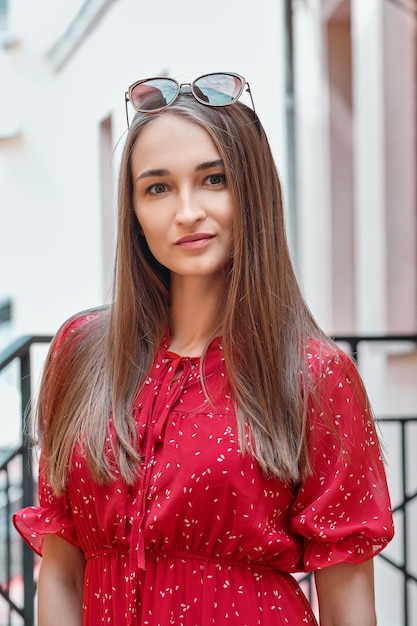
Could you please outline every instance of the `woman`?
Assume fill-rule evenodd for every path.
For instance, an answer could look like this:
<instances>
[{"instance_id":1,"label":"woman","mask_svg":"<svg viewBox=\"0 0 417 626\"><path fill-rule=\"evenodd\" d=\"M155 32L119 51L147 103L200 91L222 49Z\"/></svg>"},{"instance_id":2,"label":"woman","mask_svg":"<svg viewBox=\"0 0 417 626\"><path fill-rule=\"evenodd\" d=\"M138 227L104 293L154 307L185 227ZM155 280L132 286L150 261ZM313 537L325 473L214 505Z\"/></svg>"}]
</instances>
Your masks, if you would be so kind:
<instances>
[{"instance_id":1,"label":"woman","mask_svg":"<svg viewBox=\"0 0 417 626\"><path fill-rule=\"evenodd\" d=\"M38 424L43 446L40 471L39 506L22 510L14 518L19 533L43 557L39 579L39 626L60 625L126 624L160 626L317 624L311 609L291 573L314 570L322 626L375 625L372 559L392 538L392 519L383 465L368 400L354 365L317 326L300 294L286 243L280 185L266 135L254 111L237 101L246 84L238 74L216 74L198 78L187 89L168 79L138 81L125 95L138 111L127 136L120 174L118 241L114 294L112 307L75 316L58 331L44 373L38 408Z\"/></svg>"}]
</instances>

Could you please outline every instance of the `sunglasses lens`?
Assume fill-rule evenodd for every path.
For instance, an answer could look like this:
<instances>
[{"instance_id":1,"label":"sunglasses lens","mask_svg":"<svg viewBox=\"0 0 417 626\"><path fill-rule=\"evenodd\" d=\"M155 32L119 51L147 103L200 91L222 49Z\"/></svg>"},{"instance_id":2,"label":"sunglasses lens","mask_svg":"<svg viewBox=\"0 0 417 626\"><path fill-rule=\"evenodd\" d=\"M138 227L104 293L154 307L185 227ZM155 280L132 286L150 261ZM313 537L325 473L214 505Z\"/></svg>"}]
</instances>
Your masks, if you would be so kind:
<instances>
[{"instance_id":1,"label":"sunglasses lens","mask_svg":"<svg viewBox=\"0 0 417 626\"><path fill-rule=\"evenodd\" d=\"M174 100L178 93L178 85L174 80L167 78L157 78L143 81L131 88L129 95L130 100L135 108L140 111L147 112L155 111L163 108L169 105Z\"/></svg>"},{"instance_id":2,"label":"sunglasses lens","mask_svg":"<svg viewBox=\"0 0 417 626\"><path fill-rule=\"evenodd\" d=\"M194 94L197 99L206 104L213 106L220 106L229 104L235 102L240 96L244 87L244 83L242 78L233 74L216 73L206 75L199 78L192 84L192 89Z\"/></svg>"}]
</instances>

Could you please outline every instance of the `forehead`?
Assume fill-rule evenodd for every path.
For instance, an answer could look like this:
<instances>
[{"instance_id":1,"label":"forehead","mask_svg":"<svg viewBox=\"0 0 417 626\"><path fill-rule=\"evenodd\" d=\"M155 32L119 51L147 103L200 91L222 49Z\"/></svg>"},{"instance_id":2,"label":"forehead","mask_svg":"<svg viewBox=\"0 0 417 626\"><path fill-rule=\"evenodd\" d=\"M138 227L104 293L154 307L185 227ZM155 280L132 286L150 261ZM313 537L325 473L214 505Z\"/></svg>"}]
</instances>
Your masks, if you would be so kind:
<instances>
[{"instance_id":1,"label":"forehead","mask_svg":"<svg viewBox=\"0 0 417 626\"><path fill-rule=\"evenodd\" d=\"M132 151L132 166L159 161L192 160L220 158L219 150L209 132L202 126L196 122L192 121L171 113L157 116L146 124L137 138Z\"/></svg>"}]
</instances>

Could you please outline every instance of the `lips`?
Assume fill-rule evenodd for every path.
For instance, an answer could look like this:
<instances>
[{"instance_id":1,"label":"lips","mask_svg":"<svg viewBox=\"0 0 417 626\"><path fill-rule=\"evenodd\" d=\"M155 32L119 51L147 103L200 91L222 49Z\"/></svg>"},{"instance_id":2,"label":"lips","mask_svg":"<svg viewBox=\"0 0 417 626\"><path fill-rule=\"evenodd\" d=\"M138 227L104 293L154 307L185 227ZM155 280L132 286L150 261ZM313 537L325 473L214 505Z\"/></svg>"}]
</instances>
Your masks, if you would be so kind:
<instances>
[{"instance_id":1,"label":"lips","mask_svg":"<svg viewBox=\"0 0 417 626\"><path fill-rule=\"evenodd\" d=\"M210 233L193 233L180 238L174 243L179 246L185 248L193 249L200 248L204 246L210 242L214 237L214 235Z\"/></svg>"},{"instance_id":2,"label":"lips","mask_svg":"<svg viewBox=\"0 0 417 626\"><path fill-rule=\"evenodd\" d=\"M176 244L180 245L184 243L192 242L197 241L204 239L210 239L214 237L214 235L209 233L194 233L185 236L181 238L176 241Z\"/></svg>"}]
</instances>

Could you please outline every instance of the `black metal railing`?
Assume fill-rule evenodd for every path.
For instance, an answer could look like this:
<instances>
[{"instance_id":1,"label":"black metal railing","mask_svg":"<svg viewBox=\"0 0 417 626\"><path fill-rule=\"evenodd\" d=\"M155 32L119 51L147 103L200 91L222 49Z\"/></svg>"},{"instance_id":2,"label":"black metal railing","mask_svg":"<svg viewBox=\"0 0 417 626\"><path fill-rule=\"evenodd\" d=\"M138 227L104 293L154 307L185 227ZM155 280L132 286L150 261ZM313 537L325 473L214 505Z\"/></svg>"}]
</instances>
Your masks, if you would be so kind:
<instances>
[{"instance_id":1,"label":"black metal railing","mask_svg":"<svg viewBox=\"0 0 417 626\"><path fill-rule=\"evenodd\" d=\"M0 463L0 498L1 528L4 536L0 538L2 544L0 552L4 561L2 565L2 576L5 580L0 580L0 599L6 607L7 618L7 626L16 624L16 616L20 616L23 626L32 626L34 622L34 603L35 585L33 573L34 569L34 554L24 543L19 542L21 563L14 572L17 557L15 556L13 547L17 542L12 540L14 532L11 526L11 518L16 501L16 492L20 492L18 500L20 507L28 506L34 503L34 487L32 458L26 435L25 420L31 397L31 348L34 344L49 343L51 336L25 336L15 341L0 354L0 373L12 364L17 363L19 368L18 372L21 419L21 428L22 438L20 446L11 451L5 451ZM14 600L11 595L11 587L13 579L20 575L22 576L23 594L22 600ZM1 419L3 424L10 417L2 414ZM20 476L17 484L16 473ZM0 415L4 409L0 405Z\"/></svg>"},{"instance_id":2,"label":"black metal railing","mask_svg":"<svg viewBox=\"0 0 417 626\"><path fill-rule=\"evenodd\" d=\"M18 487L21 491L19 506L29 506L35 501L33 472L31 454L25 434L25 420L31 397L31 345L51 342L51 337L47 336L22 337L0 354L0 372L16 360L20 366L20 386L19 393L21 400L22 444L0 461L0 509L4 508L5 536L0 538L3 544L0 554L4 554L4 581L0 580L0 598L7 602L9 614L7 623L0 626L10 626L17 623L12 617L20 616L23 626L34 626L34 597L36 589L34 578L34 561L33 552L22 542L18 542L22 551L20 572L23 579L23 599L20 606L11 596L10 591L13 558L12 551L12 533L17 534L12 530L10 521L13 505L9 494L12 489ZM401 526L400 537L403 561L399 562L383 553L376 558L382 559L402 575L402 619L401 626L411 626L417 622L417 617L411 615L410 584L417 584L417 577L411 572L409 560L410 506L417 498L417 492L409 492L407 471L410 467L409 451L406 444L408 437L408 429L417 422L416 416L378 417L378 422L382 425L392 425L400 430L399 440L401 463L401 484L398 504L394 508L394 517L401 518L396 524ZM339 336L335 338L338 343L348 345L348 350L360 366L360 344L375 343L411 342L417 344L417 334L405 335L373 336ZM314 583L311 575L306 575L300 581L310 600L314 601ZM11 476L10 467L20 458L21 472L21 483L17 486Z\"/></svg>"},{"instance_id":3,"label":"black metal railing","mask_svg":"<svg viewBox=\"0 0 417 626\"><path fill-rule=\"evenodd\" d=\"M403 622L404 626L411 626L417 623L417 613L412 617L411 584L417 585L417 577L411 570L410 554L409 549L411 526L411 504L417 500L417 489L409 493L408 484L407 470L410 466L409 450L406 445L408 438L408 433L410 426L417 423L417 417L404 417L400 418L379 418L379 422L383 424L394 424L400 429L401 471L399 502L393 509L396 531L400 536L402 558L402 562L398 562L389 556L384 552L380 554L380 558L384 560L387 564L401 573L402 579L402 594Z\"/></svg>"}]
</instances>

